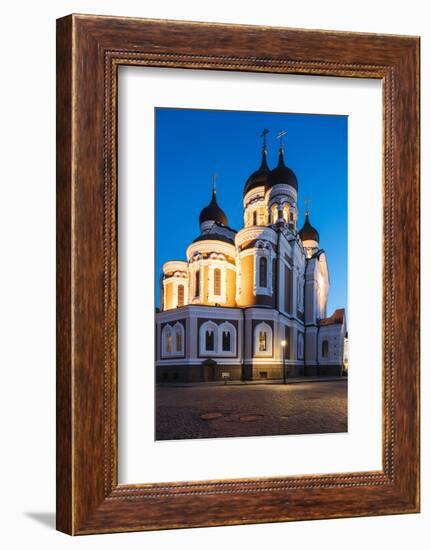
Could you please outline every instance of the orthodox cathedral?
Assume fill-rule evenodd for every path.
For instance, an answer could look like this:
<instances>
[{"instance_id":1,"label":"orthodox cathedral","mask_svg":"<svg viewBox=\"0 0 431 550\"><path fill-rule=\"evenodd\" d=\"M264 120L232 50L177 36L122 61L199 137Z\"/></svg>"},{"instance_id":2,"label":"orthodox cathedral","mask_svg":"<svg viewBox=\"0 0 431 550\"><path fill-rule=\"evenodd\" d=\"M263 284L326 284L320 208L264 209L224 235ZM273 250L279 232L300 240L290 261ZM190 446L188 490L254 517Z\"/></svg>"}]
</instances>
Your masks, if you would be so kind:
<instances>
[{"instance_id":1,"label":"orthodox cathedral","mask_svg":"<svg viewBox=\"0 0 431 550\"><path fill-rule=\"evenodd\" d=\"M340 308L327 317L329 277L325 252L320 246L318 231L311 224L307 208L304 225L298 231L298 182L294 172L285 164L282 137L280 141L278 164L271 171L267 162L266 131L263 131L262 164L246 181L243 192L244 226L238 233L229 226L227 216L218 203L214 183L211 200L199 215L200 233L186 249L186 260L174 260L164 263L160 286L161 308L156 313L156 380L160 382L191 382L225 380L285 380L289 377L342 374L346 331L345 310Z\"/></svg>"}]
</instances>

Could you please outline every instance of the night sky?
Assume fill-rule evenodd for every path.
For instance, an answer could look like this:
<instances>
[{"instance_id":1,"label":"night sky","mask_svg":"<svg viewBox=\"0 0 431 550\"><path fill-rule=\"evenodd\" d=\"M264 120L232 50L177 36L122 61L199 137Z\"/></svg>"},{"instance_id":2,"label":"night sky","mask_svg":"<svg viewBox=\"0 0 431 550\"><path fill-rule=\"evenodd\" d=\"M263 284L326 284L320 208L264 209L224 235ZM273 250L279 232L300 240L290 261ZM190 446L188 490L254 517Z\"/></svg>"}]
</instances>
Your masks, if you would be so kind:
<instances>
[{"instance_id":1,"label":"night sky","mask_svg":"<svg viewBox=\"0 0 431 550\"><path fill-rule=\"evenodd\" d=\"M284 139L285 162L296 174L298 181L298 203L299 229L304 222L305 210L304 200L309 197L310 221L320 234L320 247L326 251L331 285L327 310L328 316L337 308L347 308L347 125L348 117L312 114L295 114L156 108L156 146L156 285L164 262L173 259L186 260L186 248L199 233L199 212L211 200L212 174L217 173L217 193L218 203L227 215L229 226L237 230L243 228L243 188L248 176L260 166L262 141L260 135L264 127L270 131L267 137L268 163L271 170L276 165L278 157L278 141L276 137L280 130L288 132ZM160 298L156 290L157 305Z\"/></svg>"}]
</instances>

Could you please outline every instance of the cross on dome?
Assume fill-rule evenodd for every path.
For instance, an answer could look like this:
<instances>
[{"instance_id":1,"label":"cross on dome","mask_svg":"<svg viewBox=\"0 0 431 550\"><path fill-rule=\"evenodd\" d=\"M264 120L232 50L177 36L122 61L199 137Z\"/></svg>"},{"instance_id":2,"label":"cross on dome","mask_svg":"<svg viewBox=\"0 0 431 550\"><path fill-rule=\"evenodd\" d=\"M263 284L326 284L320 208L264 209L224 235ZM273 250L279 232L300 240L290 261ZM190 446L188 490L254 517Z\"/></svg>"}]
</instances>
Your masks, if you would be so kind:
<instances>
[{"instance_id":1,"label":"cross on dome","mask_svg":"<svg viewBox=\"0 0 431 550\"><path fill-rule=\"evenodd\" d=\"M282 151L283 151L283 137L287 135L287 133L285 130L281 130L277 135L276 138L279 139L280 143L279 150Z\"/></svg>"},{"instance_id":2,"label":"cross on dome","mask_svg":"<svg viewBox=\"0 0 431 550\"><path fill-rule=\"evenodd\" d=\"M308 215L309 213L309 207L310 201L309 197L306 197L304 201L305 209L305 214Z\"/></svg>"},{"instance_id":3,"label":"cross on dome","mask_svg":"<svg viewBox=\"0 0 431 550\"><path fill-rule=\"evenodd\" d=\"M260 137L263 138L263 148L266 152L266 136L271 132L267 129L263 129L262 133L261 133Z\"/></svg>"},{"instance_id":4,"label":"cross on dome","mask_svg":"<svg viewBox=\"0 0 431 550\"><path fill-rule=\"evenodd\" d=\"M199 222L201 225L205 222L211 221L217 223L221 225L227 226L228 222L227 217L225 213L218 204L216 196L216 181L218 174L214 173L212 176L212 197L210 203L205 207L202 210L199 217Z\"/></svg>"},{"instance_id":5,"label":"cross on dome","mask_svg":"<svg viewBox=\"0 0 431 550\"><path fill-rule=\"evenodd\" d=\"M213 191L213 195L216 195L216 182L218 175L219 174L215 173L212 176Z\"/></svg>"},{"instance_id":6,"label":"cross on dome","mask_svg":"<svg viewBox=\"0 0 431 550\"><path fill-rule=\"evenodd\" d=\"M314 241L319 243L320 237L318 232L311 224L309 220L309 207L310 199L307 197L304 202L306 203L305 219L303 227L299 230L299 235L302 241Z\"/></svg>"}]
</instances>

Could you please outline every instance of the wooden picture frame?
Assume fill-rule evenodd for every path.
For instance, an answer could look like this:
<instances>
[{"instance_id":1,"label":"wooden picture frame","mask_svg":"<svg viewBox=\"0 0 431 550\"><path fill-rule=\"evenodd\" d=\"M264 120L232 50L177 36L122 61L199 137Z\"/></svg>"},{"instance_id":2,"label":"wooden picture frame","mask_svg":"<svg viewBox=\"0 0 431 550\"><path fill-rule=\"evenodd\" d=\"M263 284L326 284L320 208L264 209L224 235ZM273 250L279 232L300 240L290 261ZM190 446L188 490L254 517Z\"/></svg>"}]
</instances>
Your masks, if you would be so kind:
<instances>
[{"instance_id":1,"label":"wooden picture frame","mask_svg":"<svg viewBox=\"0 0 431 550\"><path fill-rule=\"evenodd\" d=\"M69 534L83 534L407 513L419 512L419 38L413 37L217 24L74 15L57 20L57 529ZM384 170L383 177L384 225L383 278L383 470L377 471L251 479L133 485L118 485L117 470L117 246L116 235L117 67L124 64L147 66L382 79L383 86Z\"/></svg>"}]
</instances>

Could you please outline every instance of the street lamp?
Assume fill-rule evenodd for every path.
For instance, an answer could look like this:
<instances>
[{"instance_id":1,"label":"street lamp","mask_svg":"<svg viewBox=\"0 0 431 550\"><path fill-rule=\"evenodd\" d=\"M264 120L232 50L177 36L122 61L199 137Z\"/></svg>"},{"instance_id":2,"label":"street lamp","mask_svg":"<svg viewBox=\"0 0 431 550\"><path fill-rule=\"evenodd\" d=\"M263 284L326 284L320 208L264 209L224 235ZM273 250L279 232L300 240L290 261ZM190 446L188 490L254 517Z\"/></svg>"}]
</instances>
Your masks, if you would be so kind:
<instances>
[{"instance_id":1,"label":"street lamp","mask_svg":"<svg viewBox=\"0 0 431 550\"><path fill-rule=\"evenodd\" d=\"M283 383L286 384L286 377L285 360L285 354L286 344L287 344L286 340L282 340L281 343L282 348L283 352Z\"/></svg>"}]
</instances>

